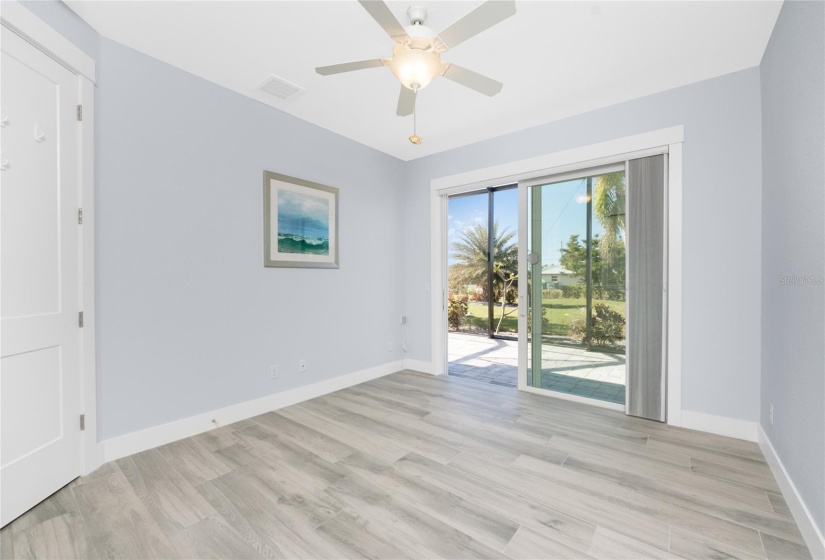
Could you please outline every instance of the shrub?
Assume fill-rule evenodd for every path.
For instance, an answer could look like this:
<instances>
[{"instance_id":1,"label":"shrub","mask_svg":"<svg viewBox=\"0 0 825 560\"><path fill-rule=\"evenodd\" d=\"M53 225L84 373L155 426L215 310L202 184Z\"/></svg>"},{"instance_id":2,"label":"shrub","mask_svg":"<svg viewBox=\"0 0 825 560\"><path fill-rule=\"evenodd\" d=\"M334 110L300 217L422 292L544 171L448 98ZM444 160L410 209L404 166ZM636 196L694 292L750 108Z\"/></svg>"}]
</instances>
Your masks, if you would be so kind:
<instances>
[{"instance_id":1,"label":"shrub","mask_svg":"<svg viewBox=\"0 0 825 560\"><path fill-rule=\"evenodd\" d=\"M513 285L506 291L505 298L505 304L513 304L517 301L518 297L518 285Z\"/></svg>"},{"instance_id":2,"label":"shrub","mask_svg":"<svg viewBox=\"0 0 825 560\"><path fill-rule=\"evenodd\" d=\"M448 326L450 330L458 331L468 311L468 305L466 301L466 295L463 299L460 299L451 297L448 304Z\"/></svg>"},{"instance_id":3,"label":"shrub","mask_svg":"<svg viewBox=\"0 0 825 560\"><path fill-rule=\"evenodd\" d=\"M564 297L564 293L562 289L547 289L543 291L542 296L543 299L558 299Z\"/></svg>"},{"instance_id":4,"label":"shrub","mask_svg":"<svg viewBox=\"0 0 825 560\"><path fill-rule=\"evenodd\" d=\"M548 334L550 329L550 323L549 319L546 314L547 312L547 308L542 306L542 334ZM532 333L532 309L528 308L527 322L528 334Z\"/></svg>"},{"instance_id":5,"label":"shrub","mask_svg":"<svg viewBox=\"0 0 825 560\"><path fill-rule=\"evenodd\" d=\"M449 300L451 301L456 300L454 301L465 302L465 304L468 300L468 295L465 293L449 293Z\"/></svg>"},{"instance_id":6,"label":"shrub","mask_svg":"<svg viewBox=\"0 0 825 560\"><path fill-rule=\"evenodd\" d=\"M475 289L470 295L470 300L476 302L481 302L486 301L486 298L484 293L482 289Z\"/></svg>"},{"instance_id":7,"label":"shrub","mask_svg":"<svg viewBox=\"0 0 825 560\"><path fill-rule=\"evenodd\" d=\"M598 346L611 346L624 339L625 318L618 312L612 309L605 302L596 302L593 306L592 312L591 337L590 341L586 341L586 317L582 316L573 321L570 328L570 333L573 338L584 341L591 345Z\"/></svg>"},{"instance_id":8,"label":"shrub","mask_svg":"<svg viewBox=\"0 0 825 560\"><path fill-rule=\"evenodd\" d=\"M614 301L625 301L626 297L626 293L624 289L618 288L610 288L606 290L607 295L607 299Z\"/></svg>"},{"instance_id":9,"label":"shrub","mask_svg":"<svg viewBox=\"0 0 825 560\"><path fill-rule=\"evenodd\" d=\"M585 286L581 285L569 285L567 286L562 286L561 290L565 298L577 299L583 297L585 292Z\"/></svg>"}]
</instances>

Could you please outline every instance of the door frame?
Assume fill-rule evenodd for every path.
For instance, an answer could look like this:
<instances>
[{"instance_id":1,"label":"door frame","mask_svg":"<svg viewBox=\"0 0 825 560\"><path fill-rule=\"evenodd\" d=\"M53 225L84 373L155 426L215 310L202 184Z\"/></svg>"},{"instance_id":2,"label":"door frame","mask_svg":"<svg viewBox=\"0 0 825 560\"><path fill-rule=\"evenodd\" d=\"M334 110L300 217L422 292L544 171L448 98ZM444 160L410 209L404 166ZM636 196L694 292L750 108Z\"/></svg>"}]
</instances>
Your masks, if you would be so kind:
<instances>
[{"instance_id":1,"label":"door frame","mask_svg":"<svg viewBox=\"0 0 825 560\"><path fill-rule=\"evenodd\" d=\"M519 232L526 231L528 217L522 207L526 209L527 181L544 176L556 175L663 153L668 153L667 225L667 424L675 426L682 426L681 380L682 314L682 148L684 140L684 127L679 125L666 128L458 174L434 179L430 181L431 245L431 344L433 374L440 375L447 372L447 332L446 309L447 266L446 243L447 221L447 196L510 183L519 183ZM582 401L595 406L603 405L598 401L550 392L526 386L526 344L519 343L519 390L547 394L555 398ZM526 335L526 283L519 282L519 340ZM526 259L526 236L519 234L519 259Z\"/></svg>"},{"instance_id":2,"label":"door frame","mask_svg":"<svg viewBox=\"0 0 825 560\"><path fill-rule=\"evenodd\" d=\"M80 276L79 311L83 311L83 327L80 333L81 408L85 421L85 428L81 435L81 475L89 474L101 464L97 441L96 389L95 300L95 253L94 232L95 218L94 185L94 114L95 61L62 35L15 0L2 2L0 9L0 25L3 33L15 33L39 50L65 67L77 76L77 104L82 107L82 119L77 121L78 157L78 202L83 211L78 238L80 263L78 272Z\"/></svg>"}]
</instances>

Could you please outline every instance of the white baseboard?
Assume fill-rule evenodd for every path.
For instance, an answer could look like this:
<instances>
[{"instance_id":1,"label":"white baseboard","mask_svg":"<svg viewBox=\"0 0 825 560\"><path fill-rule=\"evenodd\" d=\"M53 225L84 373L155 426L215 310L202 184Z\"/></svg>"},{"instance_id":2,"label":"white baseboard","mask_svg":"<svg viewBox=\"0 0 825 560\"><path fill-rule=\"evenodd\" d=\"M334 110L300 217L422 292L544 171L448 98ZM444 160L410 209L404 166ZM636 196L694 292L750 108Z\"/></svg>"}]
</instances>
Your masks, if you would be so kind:
<instances>
[{"instance_id":1,"label":"white baseboard","mask_svg":"<svg viewBox=\"0 0 825 560\"><path fill-rule=\"evenodd\" d=\"M681 410L681 427L754 442L757 442L757 422L748 421L693 411L685 410Z\"/></svg>"},{"instance_id":2,"label":"white baseboard","mask_svg":"<svg viewBox=\"0 0 825 560\"><path fill-rule=\"evenodd\" d=\"M188 437L213 429L216 425L211 421L216 419L218 427L308 400L397 372L407 367L403 359L389 363L344 375L222 408L102 441L98 445L101 464L110 461Z\"/></svg>"},{"instance_id":3,"label":"white baseboard","mask_svg":"<svg viewBox=\"0 0 825 560\"><path fill-rule=\"evenodd\" d=\"M420 360L408 359L404 359L404 369L407 369L425 373L432 374L432 363Z\"/></svg>"},{"instance_id":4,"label":"white baseboard","mask_svg":"<svg viewBox=\"0 0 825 560\"><path fill-rule=\"evenodd\" d=\"M772 443L761 425L758 425L758 442L784 497L806 543L813 559L825 559L825 539L787 472Z\"/></svg>"}]
</instances>

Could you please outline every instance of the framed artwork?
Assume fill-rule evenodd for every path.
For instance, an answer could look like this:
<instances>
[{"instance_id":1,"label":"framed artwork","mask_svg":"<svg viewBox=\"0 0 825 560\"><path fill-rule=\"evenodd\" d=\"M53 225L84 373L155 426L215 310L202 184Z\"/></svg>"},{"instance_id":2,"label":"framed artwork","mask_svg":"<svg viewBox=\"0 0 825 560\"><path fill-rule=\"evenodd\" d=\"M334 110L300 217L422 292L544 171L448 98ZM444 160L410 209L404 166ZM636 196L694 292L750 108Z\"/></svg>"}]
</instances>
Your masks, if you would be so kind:
<instances>
[{"instance_id":1,"label":"framed artwork","mask_svg":"<svg viewBox=\"0 0 825 560\"><path fill-rule=\"evenodd\" d=\"M339 189L271 172L264 171L264 267L339 268L338 209Z\"/></svg>"}]
</instances>

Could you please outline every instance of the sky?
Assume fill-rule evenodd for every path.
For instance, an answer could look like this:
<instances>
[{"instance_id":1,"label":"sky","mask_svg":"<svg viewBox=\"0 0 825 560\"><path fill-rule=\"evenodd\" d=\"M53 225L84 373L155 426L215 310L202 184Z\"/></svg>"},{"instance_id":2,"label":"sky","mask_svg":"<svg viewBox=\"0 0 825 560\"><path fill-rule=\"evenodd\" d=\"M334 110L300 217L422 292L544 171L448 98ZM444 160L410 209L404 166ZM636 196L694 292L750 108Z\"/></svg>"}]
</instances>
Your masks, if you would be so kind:
<instances>
[{"instance_id":1,"label":"sky","mask_svg":"<svg viewBox=\"0 0 825 560\"><path fill-rule=\"evenodd\" d=\"M329 238L329 201L323 198L293 192L281 189L278 193L278 233L298 235L308 237Z\"/></svg>"},{"instance_id":2,"label":"sky","mask_svg":"<svg viewBox=\"0 0 825 560\"><path fill-rule=\"evenodd\" d=\"M448 202L448 230L449 264L453 264L452 249L453 242L459 239L462 231L466 228L478 223L486 225L488 217L488 195L486 191L480 194L451 198ZM495 220L499 223L499 232L510 231L516 234L512 240L513 244L518 242L518 198L517 189L511 189L504 191L497 191L494 195L494 202Z\"/></svg>"},{"instance_id":3,"label":"sky","mask_svg":"<svg viewBox=\"0 0 825 560\"><path fill-rule=\"evenodd\" d=\"M565 245L572 234L579 234L582 242L586 235L586 178L542 186L542 265L559 264L559 248ZM486 192L480 194L450 198L448 206L448 241L449 247L459 238L462 230L475 223L486 224L488 211L487 204L488 196ZM508 228L518 233L518 199L517 189L495 192L494 213L500 229ZM597 219L593 219L593 236L601 234L603 230ZM451 254L447 261L452 265L454 260ZM517 244L518 235L512 241Z\"/></svg>"}]
</instances>

